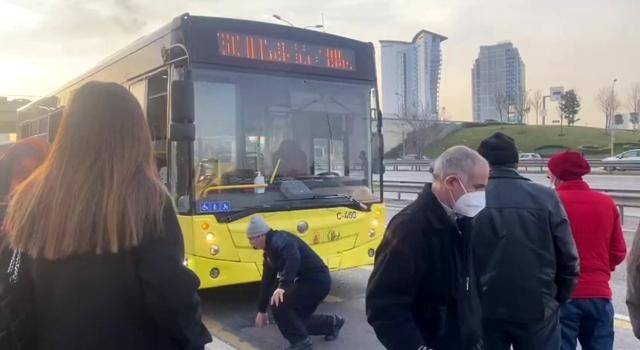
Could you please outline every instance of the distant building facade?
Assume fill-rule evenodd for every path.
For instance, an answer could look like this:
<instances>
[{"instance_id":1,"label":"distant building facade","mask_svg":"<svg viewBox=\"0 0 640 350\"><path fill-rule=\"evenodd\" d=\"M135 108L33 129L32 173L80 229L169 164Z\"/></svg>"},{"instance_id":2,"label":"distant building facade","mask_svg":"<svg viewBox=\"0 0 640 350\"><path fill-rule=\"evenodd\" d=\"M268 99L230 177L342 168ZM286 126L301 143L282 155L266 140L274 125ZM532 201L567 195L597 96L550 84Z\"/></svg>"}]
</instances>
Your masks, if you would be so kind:
<instances>
[{"instance_id":1,"label":"distant building facade","mask_svg":"<svg viewBox=\"0 0 640 350\"><path fill-rule=\"evenodd\" d=\"M619 130L638 130L638 129L640 125L637 123L634 124L634 120L632 117L631 113L622 113L624 114L619 114L622 119L621 118L622 123L618 124L615 123L616 120L614 118L614 123L613 125L614 129Z\"/></svg>"},{"instance_id":2,"label":"distant building facade","mask_svg":"<svg viewBox=\"0 0 640 350\"><path fill-rule=\"evenodd\" d=\"M421 30L414 37L411 42L388 40L381 40L381 68L382 108L385 118L415 119L438 120L439 116L439 86L441 74L442 57L440 45L447 37L425 30Z\"/></svg>"},{"instance_id":3,"label":"distant building facade","mask_svg":"<svg viewBox=\"0 0 640 350\"><path fill-rule=\"evenodd\" d=\"M13 138L12 134L16 133L17 109L25 105L31 101L24 99L17 99L9 100L5 97L0 96L0 142L8 141Z\"/></svg>"},{"instance_id":4,"label":"distant building facade","mask_svg":"<svg viewBox=\"0 0 640 350\"><path fill-rule=\"evenodd\" d=\"M526 89L525 65L520 56L518 49L510 42L506 42L493 45L481 46L478 57L475 61L472 70L472 96L473 120L477 122L483 122L491 120L510 122L518 119L518 104L526 97L525 93Z\"/></svg>"}]
</instances>

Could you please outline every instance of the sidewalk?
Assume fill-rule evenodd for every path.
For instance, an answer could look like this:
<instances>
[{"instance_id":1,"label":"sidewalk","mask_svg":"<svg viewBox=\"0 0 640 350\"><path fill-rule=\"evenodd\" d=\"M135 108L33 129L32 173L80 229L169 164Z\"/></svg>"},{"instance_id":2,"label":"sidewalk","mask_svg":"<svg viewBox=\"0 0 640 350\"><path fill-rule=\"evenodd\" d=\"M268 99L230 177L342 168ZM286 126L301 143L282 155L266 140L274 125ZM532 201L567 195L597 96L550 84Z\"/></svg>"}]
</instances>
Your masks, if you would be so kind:
<instances>
[{"instance_id":1,"label":"sidewalk","mask_svg":"<svg viewBox=\"0 0 640 350\"><path fill-rule=\"evenodd\" d=\"M210 343L205 346L205 350L235 350L237 349L228 344L224 342L212 334L213 340L214 341Z\"/></svg>"}]
</instances>

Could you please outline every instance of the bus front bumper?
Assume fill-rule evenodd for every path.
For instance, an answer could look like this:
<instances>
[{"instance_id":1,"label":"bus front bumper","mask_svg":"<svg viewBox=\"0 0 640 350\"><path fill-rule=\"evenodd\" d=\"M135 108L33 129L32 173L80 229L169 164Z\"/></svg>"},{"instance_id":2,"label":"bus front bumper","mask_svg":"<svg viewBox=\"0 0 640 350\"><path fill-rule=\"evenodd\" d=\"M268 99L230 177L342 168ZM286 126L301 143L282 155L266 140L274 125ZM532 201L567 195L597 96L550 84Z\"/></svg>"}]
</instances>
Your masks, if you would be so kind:
<instances>
[{"instance_id":1,"label":"bus front bumper","mask_svg":"<svg viewBox=\"0 0 640 350\"><path fill-rule=\"evenodd\" d=\"M195 272L200 279L200 289L204 289L230 285L240 284L261 281L261 266L255 262L230 261L187 255L185 259L185 265ZM325 263L331 271L343 270L373 264L376 250L381 241L382 237L378 237L360 246L341 252L328 255L323 259Z\"/></svg>"}]
</instances>

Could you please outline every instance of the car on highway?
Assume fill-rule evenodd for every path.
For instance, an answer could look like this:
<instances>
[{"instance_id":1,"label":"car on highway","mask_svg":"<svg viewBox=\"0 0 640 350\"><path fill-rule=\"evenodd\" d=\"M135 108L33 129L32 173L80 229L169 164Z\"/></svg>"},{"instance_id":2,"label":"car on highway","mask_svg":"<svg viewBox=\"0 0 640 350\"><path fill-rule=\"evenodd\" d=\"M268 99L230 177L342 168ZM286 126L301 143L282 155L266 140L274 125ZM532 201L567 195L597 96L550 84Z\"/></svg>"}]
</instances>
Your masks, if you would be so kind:
<instances>
[{"instance_id":1,"label":"car on highway","mask_svg":"<svg viewBox=\"0 0 640 350\"><path fill-rule=\"evenodd\" d=\"M519 159L520 161L527 160L541 160L542 158L540 154L536 153L520 153L519 155Z\"/></svg>"},{"instance_id":2,"label":"car on highway","mask_svg":"<svg viewBox=\"0 0 640 350\"><path fill-rule=\"evenodd\" d=\"M398 160L429 160L429 158L425 156L419 156L416 154L407 154L399 158L396 159Z\"/></svg>"},{"instance_id":3,"label":"car on highway","mask_svg":"<svg viewBox=\"0 0 640 350\"><path fill-rule=\"evenodd\" d=\"M603 167L605 171L613 171L618 170L622 171L627 170L640 170L640 149L633 149L621 153L615 156L606 158L602 160L604 165Z\"/></svg>"}]
</instances>

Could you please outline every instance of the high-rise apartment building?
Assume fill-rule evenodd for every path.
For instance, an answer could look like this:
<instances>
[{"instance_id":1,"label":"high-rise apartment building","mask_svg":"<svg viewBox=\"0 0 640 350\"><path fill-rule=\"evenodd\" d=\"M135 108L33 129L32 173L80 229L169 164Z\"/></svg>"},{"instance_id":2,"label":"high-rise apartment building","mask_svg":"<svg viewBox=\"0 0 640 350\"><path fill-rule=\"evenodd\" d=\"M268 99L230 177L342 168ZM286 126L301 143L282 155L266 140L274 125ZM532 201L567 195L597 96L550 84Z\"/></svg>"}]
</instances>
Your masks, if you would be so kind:
<instances>
[{"instance_id":1,"label":"high-rise apartment building","mask_svg":"<svg viewBox=\"0 0 640 350\"><path fill-rule=\"evenodd\" d=\"M510 41L493 45L480 47L480 51L472 69L472 86L473 120L479 122L490 120L509 122L520 121L519 110L518 106L522 104L523 99L526 98L525 65L520 56L518 49Z\"/></svg>"},{"instance_id":2,"label":"high-rise apartment building","mask_svg":"<svg viewBox=\"0 0 640 350\"><path fill-rule=\"evenodd\" d=\"M440 45L447 37L421 29L414 37L411 42L384 40L380 41L381 46L382 98L382 107L385 118L417 119L438 120L438 96L442 58Z\"/></svg>"}]
</instances>

